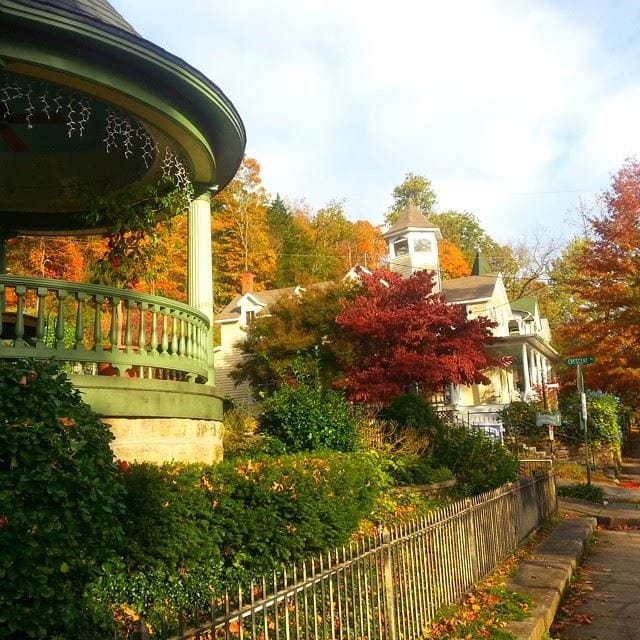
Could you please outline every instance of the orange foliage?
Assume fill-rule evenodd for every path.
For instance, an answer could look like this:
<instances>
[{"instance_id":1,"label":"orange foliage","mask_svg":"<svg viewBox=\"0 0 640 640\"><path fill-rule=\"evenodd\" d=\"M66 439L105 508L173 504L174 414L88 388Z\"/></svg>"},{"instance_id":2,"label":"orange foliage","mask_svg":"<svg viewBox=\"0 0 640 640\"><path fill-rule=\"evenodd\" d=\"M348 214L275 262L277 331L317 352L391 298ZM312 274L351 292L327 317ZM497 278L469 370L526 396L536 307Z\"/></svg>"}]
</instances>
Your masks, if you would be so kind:
<instances>
[{"instance_id":1,"label":"orange foliage","mask_svg":"<svg viewBox=\"0 0 640 640\"><path fill-rule=\"evenodd\" d=\"M567 326L560 332L568 347L565 355L596 355L596 363L584 368L586 384L593 389L599 389L620 395L634 405L640 390L640 286L640 262L637 257L640 246L640 162L630 159L613 178L612 186L603 198L606 209L604 213L589 220L593 233L593 240L584 244L572 259L572 278L570 284L574 294L582 303Z\"/></svg>"},{"instance_id":2,"label":"orange foliage","mask_svg":"<svg viewBox=\"0 0 640 640\"><path fill-rule=\"evenodd\" d=\"M222 193L216 196L212 204L213 259L216 300L217 304L224 304L232 299L235 294L239 292L241 274L247 270L255 274L256 290L267 288L275 273L275 253L269 238L267 221L268 195L262 184L260 176L260 164L255 160L246 156L235 178Z\"/></svg>"},{"instance_id":3,"label":"orange foliage","mask_svg":"<svg viewBox=\"0 0 640 640\"><path fill-rule=\"evenodd\" d=\"M355 237L355 249L352 262L369 268L375 268L380 265L383 259L387 254L387 246L385 241L382 236L381 226L374 227L369 221L357 220L353 225Z\"/></svg>"},{"instance_id":4,"label":"orange foliage","mask_svg":"<svg viewBox=\"0 0 640 640\"><path fill-rule=\"evenodd\" d=\"M449 240L443 239L438 242L438 251L441 275L442 279L452 279L471 275L471 269L459 247Z\"/></svg>"}]
</instances>

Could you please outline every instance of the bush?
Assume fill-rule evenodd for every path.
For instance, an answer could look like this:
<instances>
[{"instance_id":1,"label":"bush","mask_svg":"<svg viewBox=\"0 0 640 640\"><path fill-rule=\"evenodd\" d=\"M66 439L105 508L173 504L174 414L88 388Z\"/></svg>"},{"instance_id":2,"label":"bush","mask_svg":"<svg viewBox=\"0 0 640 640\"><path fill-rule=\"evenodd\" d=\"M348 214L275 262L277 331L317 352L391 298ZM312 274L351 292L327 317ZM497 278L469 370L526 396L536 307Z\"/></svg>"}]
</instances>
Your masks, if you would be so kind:
<instances>
[{"instance_id":1,"label":"bush","mask_svg":"<svg viewBox=\"0 0 640 640\"><path fill-rule=\"evenodd\" d=\"M604 490L598 486L586 484L574 484L576 485L559 486L557 489L558 496L580 499L596 503L602 503L605 497Z\"/></svg>"},{"instance_id":2,"label":"bush","mask_svg":"<svg viewBox=\"0 0 640 640\"><path fill-rule=\"evenodd\" d=\"M536 422L537 412L535 406L523 401L516 401L508 405L499 411L499 419L505 427L507 435L511 436L533 438L541 438L547 436L548 431L546 426L538 426Z\"/></svg>"},{"instance_id":3,"label":"bush","mask_svg":"<svg viewBox=\"0 0 640 640\"><path fill-rule=\"evenodd\" d=\"M420 396L413 394L399 395L391 401L389 405L382 410L380 414L381 418L392 421L402 428L415 430L423 435L426 440L432 440L443 427L442 422L435 413L431 405Z\"/></svg>"},{"instance_id":4,"label":"bush","mask_svg":"<svg viewBox=\"0 0 640 640\"><path fill-rule=\"evenodd\" d=\"M116 561L115 548L122 538L122 531L118 520L123 492L117 480L117 471L109 444L112 437L108 429L81 399L80 395L54 364L27 361L11 362L1 361L0 366L0 638L80 637L80 630L89 625L82 598L87 584Z\"/></svg>"},{"instance_id":5,"label":"bush","mask_svg":"<svg viewBox=\"0 0 640 640\"><path fill-rule=\"evenodd\" d=\"M127 571L95 582L93 596L107 614L113 606L121 605L121 620L127 611L142 615L156 629L173 630L168 619L198 607L208 607L212 592L221 593L224 588L237 588L238 579L244 582L280 567L346 543L362 518L370 513L383 484L383 477L374 459L368 455L325 453L319 454L225 461L215 465L132 465L122 476L128 492L125 528L127 537L121 551L127 562Z\"/></svg>"},{"instance_id":6,"label":"bush","mask_svg":"<svg viewBox=\"0 0 640 640\"><path fill-rule=\"evenodd\" d=\"M454 478L453 473L448 469L444 467L434 467L431 460L427 457L417 455L405 454L389 453L381 455L380 462L381 468L393 481L397 485L410 485L415 484L419 485L428 484L449 480Z\"/></svg>"},{"instance_id":7,"label":"bush","mask_svg":"<svg viewBox=\"0 0 640 640\"><path fill-rule=\"evenodd\" d=\"M467 495L474 495L500 486L516 479L519 465L518 460L497 441L490 438L483 431L469 431L465 426L449 426L438 435L434 444L433 461L452 470L462 491Z\"/></svg>"},{"instance_id":8,"label":"bush","mask_svg":"<svg viewBox=\"0 0 640 640\"><path fill-rule=\"evenodd\" d=\"M277 438L263 434L256 433L257 421L255 417L249 413L247 409L231 400L225 399L224 426L224 456L226 460L239 457L254 457L258 455L264 455L277 456L285 453L286 449L283 443Z\"/></svg>"},{"instance_id":9,"label":"bush","mask_svg":"<svg viewBox=\"0 0 640 640\"><path fill-rule=\"evenodd\" d=\"M164 465L158 468L148 464L132 465L122 478L128 493L125 529L127 537L123 553L130 568L141 569L165 568L172 572L220 560L226 567L235 569L242 567L253 573L260 573L302 557L343 543L356 527L360 518L370 511L372 502L380 490L381 476L374 458L365 455L324 453L320 455L297 455L249 460L224 461L215 465Z\"/></svg>"},{"instance_id":10,"label":"bush","mask_svg":"<svg viewBox=\"0 0 640 640\"><path fill-rule=\"evenodd\" d=\"M621 431L618 417L619 405L619 400L612 395L600 392L590 392L586 394L588 420L587 421L589 439L594 442L599 442L609 444L618 447L621 441ZM561 437L573 441L582 441L584 437L580 424L580 394L573 393L561 396L561 407L563 418L563 424L559 431Z\"/></svg>"},{"instance_id":11,"label":"bush","mask_svg":"<svg viewBox=\"0 0 640 640\"><path fill-rule=\"evenodd\" d=\"M358 441L355 416L349 405L339 393L324 388L317 384L302 383L284 386L267 399L259 420L260 432L280 439L290 453L326 449L345 452L357 450Z\"/></svg>"}]
</instances>

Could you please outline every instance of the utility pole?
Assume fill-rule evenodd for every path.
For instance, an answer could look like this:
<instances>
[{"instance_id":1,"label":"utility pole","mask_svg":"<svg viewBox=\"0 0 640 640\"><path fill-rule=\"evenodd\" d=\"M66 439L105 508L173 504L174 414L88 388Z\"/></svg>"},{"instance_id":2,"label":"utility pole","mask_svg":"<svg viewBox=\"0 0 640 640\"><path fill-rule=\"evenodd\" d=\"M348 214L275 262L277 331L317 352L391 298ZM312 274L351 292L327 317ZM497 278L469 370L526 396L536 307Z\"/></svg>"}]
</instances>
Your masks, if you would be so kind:
<instances>
[{"instance_id":1,"label":"utility pole","mask_svg":"<svg viewBox=\"0 0 640 640\"><path fill-rule=\"evenodd\" d=\"M596 359L592 356L578 356L565 359L565 365L570 366L576 366L576 374L577 390L580 396L580 409L579 413L580 421L580 426L582 427L584 435L585 457L587 480L587 485L591 487L591 473L589 457L589 443L587 421L587 413L586 396L584 390L584 384L582 368L583 365L593 364Z\"/></svg>"},{"instance_id":2,"label":"utility pole","mask_svg":"<svg viewBox=\"0 0 640 640\"><path fill-rule=\"evenodd\" d=\"M589 445L587 421L587 414L586 395L584 391L584 382L582 368L582 364L577 364L576 368L577 382L577 389L580 396L580 422L584 435L585 457L587 480L587 485L591 487L591 473L589 457Z\"/></svg>"}]
</instances>

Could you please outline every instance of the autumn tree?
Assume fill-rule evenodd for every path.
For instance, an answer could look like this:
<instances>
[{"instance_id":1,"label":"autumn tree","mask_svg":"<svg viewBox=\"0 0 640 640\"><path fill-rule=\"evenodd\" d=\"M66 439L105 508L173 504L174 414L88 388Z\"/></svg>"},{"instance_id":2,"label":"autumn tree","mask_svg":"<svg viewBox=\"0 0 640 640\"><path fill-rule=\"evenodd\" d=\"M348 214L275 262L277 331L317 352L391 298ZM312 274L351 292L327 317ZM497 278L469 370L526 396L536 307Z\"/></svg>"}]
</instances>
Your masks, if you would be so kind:
<instances>
[{"instance_id":1,"label":"autumn tree","mask_svg":"<svg viewBox=\"0 0 640 640\"><path fill-rule=\"evenodd\" d=\"M603 213L589 217L592 239L581 247L573 258L572 272L576 275L572 285L581 304L564 330L564 335L572 346L567 355L596 355L596 363L585 368L586 381L589 387L611 392L626 399L629 404L637 406L640 391L640 163L635 159L629 159L613 177L611 188L603 194Z\"/></svg>"},{"instance_id":2,"label":"autumn tree","mask_svg":"<svg viewBox=\"0 0 640 640\"><path fill-rule=\"evenodd\" d=\"M563 328L570 324L580 313L580 308L586 302L580 297L580 292L584 287L577 284L584 278L579 270L578 264L582 259L583 254L588 253L591 249L591 239L585 236L579 236L571 240L563 250L561 254L552 261L549 269L548 284L545 288L538 292L541 313L544 317L548 319L556 341L564 354L565 350L561 342L564 333Z\"/></svg>"},{"instance_id":3,"label":"autumn tree","mask_svg":"<svg viewBox=\"0 0 640 640\"><path fill-rule=\"evenodd\" d=\"M361 290L342 302L342 308L336 319L342 338L350 345L351 355L342 384L350 399L357 402L385 403L406 390L416 386L424 392L438 392L448 383L472 384L489 382L482 370L504 363L487 355L484 347L491 339L491 328L496 325L487 318L467 319L465 310L462 306L446 304L443 296L433 292L434 282L431 273L422 270L405 279L391 272L380 270L370 275L361 273Z\"/></svg>"},{"instance_id":4,"label":"autumn tree","mask_svg":"<svg viewBox=\"0 0 640 640\"><path fill-rule=\"evenodd\" d=\"M237 382L248 381L255 392L269 395L282 385L309 374L327 387L340 375L348 358L348 347L342 339L334 319L340 310L340 300L348 297L353 287L348 283L312 286L297 295L292 291L283 295L269 310L269 316L259 318L248 328L246 339L238 345L245 356L232 375Z\"/></svg>"},{"instance_id":5,"label":"autumn tree","mask_svg":"<svg viewBox=\"0 0 640 640\"><path fill-rule=\"evenodd\" d=\"M437 196L433 188L430 180L423 176L417 175L410 172L406 174L403 182L395 187L392 193L393 203L390 207L385 217L385 223L392 225L410 200L427 218L431 219L431 213L434 211L437 200Z\"/></svg>"},{"instance_id":6,"label":"autumn tree","mask_svg":"<svg viewBox=\"0 0 640 640\"><path fill-rule=\"evenodd\" d=\"M294 215L294 219L302 234L310 241L310 252L305 258L305 262L308 266L306 283L311 283L341 279L353 265L353 261L356 253L357 234L353 223L347 219L343 203L339 201L331 201L324 207L314 212L303 205L298 207Z\"/></svg>"},{"instance_id":7,"label":"autumn tree","mask_svg":"<svg viewBox=\"0 0 640 640\"><path fill-rule=\"evenodd\" d=\"M156 250L150 259L147 271L137 289L155 295L160 295L174 300L187 302L187 289L188 215L184 213L176 216L163 225L158 231L156 243Z\"/></svg>"},{"instance_id":8,"label":"autumn tree","mask_svg":"<svg viewBox=\"0 0 640 640\"><path fill-rule=\"evenodd\" d=\"M312 254L313 250L310 235L306 228L298 224L294 215L290 208L278 194L267 210L267 220L270 241L276 256L276 267L273 282L274 288L286 287L306 282L311 268Z\"/></svg>"},{"instance_id":9,"label":"autumn tree","mask_svg":"<svg viewBox=\"0 0 640 640\"><path fill-rule=\"evenodd\" d=\"M438 241L438 253L441 276L444 279L449 279L467 276L471 275L471 269L462 252L454 243L445 239Z\"/></svg>"},{"instance_id":10,"label":"autumn tree","mask_svg":"<svg viewBox=\"0 0 640 640\"><path fill-rule=\"evenodd\" d=\"M240 277L243 272L250 271L256 276L256 290L268 288L275 273L275 253L269 238L267 219L267 209L269 205L269 197L260 179L260 164L254 159L245 157L237 174L230 184L212 202L213 261L216 301L218 305L228 303L238 291L240 284Z\"/></svg>"},{"instance_id":11,"label":"autumn tree","mask_svg":"<svg viewBox=\"0 0 640 640\"><path fill-rule=\"evenodd\" d=\"M528 237L506 246L510 249L510 254L505 252L500 271L503 275L504 284L510 299L515 300L530 295L534 295L540 299L548 294L546 284L550 276L550 272L564 245L564 241L557 237L548 236L539 231Z\"/></svg>"},{"instance_id":12,"label":"autumn tree","mask_svg":"<svg viewBox=\"0 0 640 640\"><path fill-rule=\"evenodd\" d=\"M92 256L91 239L85 237L63 236L59 237L39 236L22 236L9 240L7 258L9 272L18 275L57 279L79 282L86 280Z\"/></svg>"},{"instance_id":13,"label":"autumn tree","mask_svg":"<svg viewBox=\"0 0 640 640\"><path fill-rule=\"evenodd\" d=\"M373 268L377 268L387 255L387 245L382 235L382 231L380 226L374 226L369 222L365 220L357 220L353 225L354 243L350 266L359 265L369 269Z\"/></svg>"}]
</instances>

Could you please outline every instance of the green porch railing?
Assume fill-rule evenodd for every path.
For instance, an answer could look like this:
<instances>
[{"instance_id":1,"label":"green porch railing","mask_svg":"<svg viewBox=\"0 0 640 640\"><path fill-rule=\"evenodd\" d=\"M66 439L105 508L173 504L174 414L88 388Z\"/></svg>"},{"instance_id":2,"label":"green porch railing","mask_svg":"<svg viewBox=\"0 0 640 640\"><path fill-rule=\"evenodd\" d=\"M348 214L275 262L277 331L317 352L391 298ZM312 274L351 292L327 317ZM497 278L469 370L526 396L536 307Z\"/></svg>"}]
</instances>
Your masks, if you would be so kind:
<instances>
[{"instance_id":1,"label":"green porch railing","mask_svg":"<svg viewBox=\"0 0 640 640\"><path fill-rule=\"evenodd\" d=\"M2 323L0 330L0 358L19 358L54 359L70 364L72 372L93 375L109 375L204 382L207 378L207 359L209 320L205 315L185 304L160 297L96 285L5 275L0 275L0 312Z\"/></svg>"}]
</instances>

